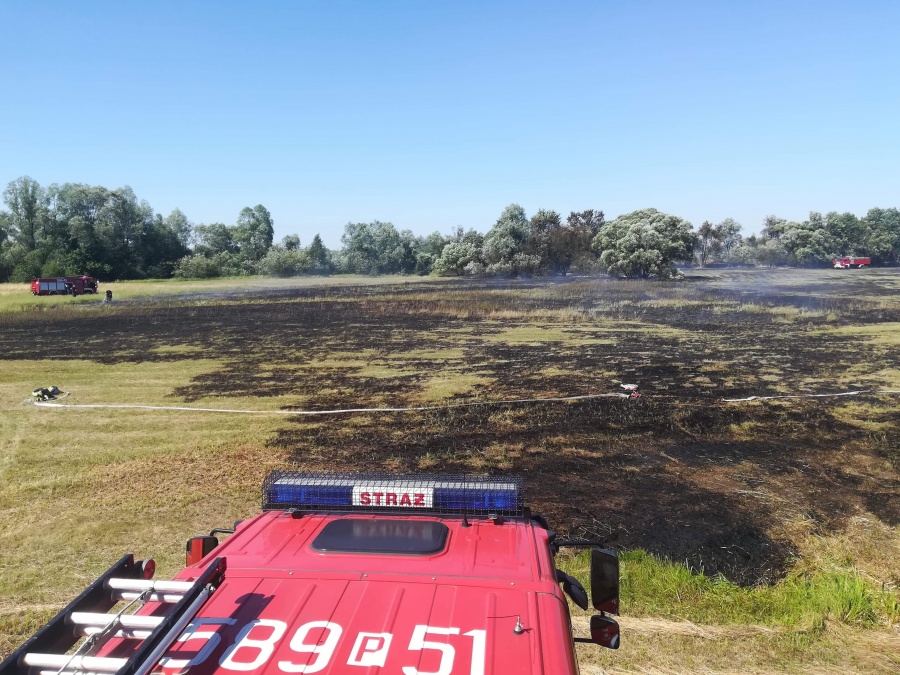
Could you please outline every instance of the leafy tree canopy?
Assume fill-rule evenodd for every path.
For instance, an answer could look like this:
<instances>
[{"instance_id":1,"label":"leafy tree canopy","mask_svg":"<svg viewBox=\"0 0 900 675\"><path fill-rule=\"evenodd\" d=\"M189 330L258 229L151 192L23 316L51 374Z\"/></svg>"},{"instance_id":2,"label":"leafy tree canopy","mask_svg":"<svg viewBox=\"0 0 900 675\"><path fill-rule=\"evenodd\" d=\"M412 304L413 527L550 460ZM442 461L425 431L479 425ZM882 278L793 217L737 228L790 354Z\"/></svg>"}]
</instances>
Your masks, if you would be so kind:
<instances>
[{"instance_id":1,"label":"leafy tree canopy","mask_svg":"<svg viewBox=\"0 0 900 675\"><path fill-rule=\"evenodd\" d=\"M196 226L194 235L196 240L194 252L211 257L219 253L236 253L241 249L235 238L235 229L222 223L212 223L207 225L203 224Z\"/></svg>"},{"instance_id":2,"label":"leafy tree canopy","mask_svg":"<svg viewBox=\"0 0 900 675\"><path fill-rule=\"evenodd\" d=\"M260 260L272 245L274 234L274 224L270 213L263 205L259 204L252 208L246 207L241 210L235 228L233 238L240 248L245 257L251 260Z\"/></svg>"},{"instance_id":3,"label":"leafy tree canopy","mask_svg":"<svg viewBox=\"0 0 900 675\"><path fill-rule=\"evenodd\" d=\"M674 262L690 260L695 240L691 224L676 216L663 213L651 208L637 211L619 217L603 226L593 241L593 248L600 253L600 268L615 276L669 279L678 275Z\"/></svg>"}]
</instances>

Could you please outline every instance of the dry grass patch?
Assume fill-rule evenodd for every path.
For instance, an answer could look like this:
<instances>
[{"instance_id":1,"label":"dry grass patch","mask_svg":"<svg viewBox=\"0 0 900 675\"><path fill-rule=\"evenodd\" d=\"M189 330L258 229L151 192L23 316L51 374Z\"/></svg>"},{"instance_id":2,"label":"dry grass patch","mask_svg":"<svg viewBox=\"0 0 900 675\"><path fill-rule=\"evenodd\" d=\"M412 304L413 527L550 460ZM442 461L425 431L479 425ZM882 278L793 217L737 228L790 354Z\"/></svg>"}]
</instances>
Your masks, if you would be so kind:
<instances>
[{"instance_id":1,"label":"dry grass patch","mask_svg":"<svg viewBox=\"0 0 900 675\"><path fill-rule=\"evenodd\" d=\"M163 345L153 349L152 353L164 356L167 355L198 355L202 354L204 350L200 347L195 345Z\"/></svg>"},{"instance_id":2,"label":"dry grass patch","mask_svg":"<svg viewBox=\"0 0 900 675\"><path fill-rule=\"evenodd\" d=\"M855 570L872 583L873 587L896 592L897 621L900 621L900 530L887 525L871 514L862 514L850 518L842 532L829 535L816 534L816 525L807 518L798 517L791 525L800 544L797 570Z\"/></svg>"},{"instance_id":3,"label":"dry grass patch","mask_svg":"<svg viewBox=\"0 0 900 675\"><path fill-rule=\"evenodd\" d=\"M832 409L836 418L853 425L871 432L892 432L896 426L896 421L886 417L885 413L893 410L892 406L874 404L869 400L857 399L841 405L837 405Z\"/></svg>"},{"instance_id":4,"label":"dry grass patch","mask_svg":"<svg viewBox=\"0 0 900 675\"><path fill-rule=\"evenodd\" d=\"M499 332L482 335L482 340L489 343L501 343L509 345L539 345L547 343L564 343L568 346L603 345L615 345L618 340L612 337L596 337L596 333L601 332L591 327L582 327L575 329L568 325L527 323L528 324L502 328ZM587 331L593 334L586 335Z\"/></svg>"},{"instance_id":5,"label":"dry grass patch","mask_svg":"<svg viewBox=\"0 0 900 675\"><path fill-rule=\"evenodd\" d=\"M792 632L751 625L724 628L702 624L646 618L622 617L620 621L624 636L621 649L611 652L589 645L578 644L576 648L583 675L612 675L630 673L649 675L771 675L788 673L798 675L843 675L848 672L878 675L895 675L900 667L900 635L889 630L876 631L835 626L822 633ZM586 636L586 619L575 618L575 631Z\"/></svg>"},{"instance_id":6,"label":"dry grass patch","mask_svg":"<svg viewBox=\"0 0 900 675\"><path fill-rule=\"evenodd\" d=\"M258 488L267 469L286 460L284 454L265 445L280 423L277 417L137 410L57 410L15 404L0 411L0 598L19 607L13 613L23 621L34 605L63 603L126 551L157 558L162 576L180 569L185 537L219 526L225 526L258 510ZM0 397L20 401L33 382L58 384L75 392L64 402L145 403L163 405L177 403L169 392L193 377L216 369L216 361L187 361L104 366L82 361L50 362L5 361L0 385ZM277 408L282 401L269 398L252 401L215 400L229 407Z\"/></svg>"},{"instance_id":7,"label":"dry grass patch","mask_svg":"<svg viewBox=\"0 0 900 675\"><path fill-rule=\"evenodd\" d=\"M498 332L482 336L483 341L494 343L501 343L514 345L525 344L539 344L551 342L565 342L572 338L559 327L550 325L529 324L510 327L502 327Z\"/></svg>"},{"instance_id":8,"label":"dry grass patch","mask_svg":"<svg viewBox=\"0 0 900 675\"><path fill-rule=\"evenodd\" d=\"M871 345L894 347L900 345L900 322L886 322L865 326L853 325L833 327L825 331L819 331L821 335L846 336L852 336L866 341Z\"/></svg>"},{"instance_id":9,"label":"dry grass patch","mask_svg":"<svg viewBox=\"0 0 900 675\"><path fill-rule=\"evenodd\" d=\"M473 393L477 388L488 387L493 383L494 379L483 374L448 371L444 371L426 378L421 384L419 390L412 395L412 399L419 403L433 403L450 399Z\"/></svg>"},{"instance_id":10,"label":"dry grass patch","mask_svg":"<svg viewBox=\"0 0 900 675\"><path fill-rule=\"evenodd\" d=\"M62 402L173 405L181 401L171 395L172 389L220 366L215 360L106 365L83 361L5 361L0 379L0 397L16 402L0 411L0 598L0 655L7 653L126 551L157 559L160 577L170 576L183 565L183 541L189 536L230 524L257 511L259 486L267 469L286 461L285 455L264 445L278 426L277 418L180 412L123 410L60 410L17 404L35 384L57 384L74 392ZM270 398L252 402L213 398L192 405L219 404L229 407L275 408L285 401Z\"/></svg>"},{"instance_id":11,"label":"dry grass patch","mask_svg":"<svg viewBox=\"0 0 900 675\"><path fill-rule=\"evenodd\" d=\"M459 361L465 359L465 350L461 348L426 349L415 349L407 350L400 354L389 354L386 358L402 361L415 360L424 360L437 363L445 363L449 361Z\"/></svg>"}]
</instances>

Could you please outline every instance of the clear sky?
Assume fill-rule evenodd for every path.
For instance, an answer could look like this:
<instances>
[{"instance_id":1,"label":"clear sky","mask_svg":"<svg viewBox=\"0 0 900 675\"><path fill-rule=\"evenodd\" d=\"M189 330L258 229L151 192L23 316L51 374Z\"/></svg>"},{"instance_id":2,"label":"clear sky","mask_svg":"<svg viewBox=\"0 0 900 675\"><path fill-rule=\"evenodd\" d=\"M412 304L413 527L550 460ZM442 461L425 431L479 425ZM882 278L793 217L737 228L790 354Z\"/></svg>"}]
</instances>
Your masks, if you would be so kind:
<instances>
[{"instance_id":1,"label":"clear sky","mask_svg":"<svg viewBox=\"0 0 900 675\"><path fill-rule=\"evenodd\" d=\"M159 213L180 207L193 222L234 222L241 207L262 203L273 213L277 238L296 232L306 245L317 231L329 246L337 247L345 223L380 219L421 234L461 225L487 231L507 204L518 202L528 211L602 209L608 217L651 206L699 223L733 217L755 233L768 213L802 221L810 210L864 212L871 207L900 206L900 2L547 2L225 2L54 2L1 0L0 5L0 185L26 174L42 183L83 182L112 188L129 185Z\"/></svg>"}]
</instances>

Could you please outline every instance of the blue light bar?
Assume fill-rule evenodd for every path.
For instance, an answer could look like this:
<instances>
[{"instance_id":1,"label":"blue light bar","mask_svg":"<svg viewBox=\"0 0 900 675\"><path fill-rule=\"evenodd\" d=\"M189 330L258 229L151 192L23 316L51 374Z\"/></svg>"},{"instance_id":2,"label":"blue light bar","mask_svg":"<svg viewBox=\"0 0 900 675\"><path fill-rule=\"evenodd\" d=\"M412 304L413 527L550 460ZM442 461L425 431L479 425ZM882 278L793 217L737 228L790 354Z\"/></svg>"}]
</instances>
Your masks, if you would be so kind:
<instances>
[{"instance_id":1,"label":"blue light bar","mask_svg":"<svg viewBox=\"0 0 900 675\"><path fill-rule=\"evenodd\" d=\"M520 516L524 513L522 478L518 477L463 475L356 473L316 473L275 471L269 475L263 485L263 510L272 510L394 512L488 515L492 514Z\"/></svg>"},{"instance_id":2,"label":"blue light bar","mask_svg":"<svg viewBox=\"0 0 900 675\"><path fill-rule=\"evenodd\" d=\"M332 485L317 485L285 483L277 483L270 486L266 497L266 501L273 504L296 505L310 505L314 504L326 506L345 506L350 504L352 499L352 486Z\"/></svg>"},{"instance_id":3,"label":"blue light bar","mask_svg":"<svg viewBox=\"0 0 900 675\"><path fill-rule=\"evenodd\" d=\"M512 510L517 509L519 493L512 485L509 489L469 489L462 487L456 487L436 488L434 492L434 502L436 508L453 511L466 509L470 511L483 510L494 512Z\"/></svg>"}]
</instances>

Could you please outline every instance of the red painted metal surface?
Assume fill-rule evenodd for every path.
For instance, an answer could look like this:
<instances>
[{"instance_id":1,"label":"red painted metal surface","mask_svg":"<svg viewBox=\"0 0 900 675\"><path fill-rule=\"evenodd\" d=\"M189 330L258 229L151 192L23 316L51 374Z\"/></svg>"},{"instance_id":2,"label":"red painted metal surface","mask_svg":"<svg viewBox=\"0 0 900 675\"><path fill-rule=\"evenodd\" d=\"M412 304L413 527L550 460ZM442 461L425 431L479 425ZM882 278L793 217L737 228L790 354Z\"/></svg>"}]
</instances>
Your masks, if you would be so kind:
<instances>
[{"instance_id":1,"label":"red painted metal surface","mask_svg":"<svg viewBox=\"0 0 900 675\"><path fill-rule=\"evenodd\" d=\"M833 266L837 268L849 268L856 267L858 268L871 266L871 258L867 257L843 256L832 261Z\"/></svg>"},{"instance_id":2,"label":"red painted metal surface","mask_svg":"<svg viewBox=\"0 0 900 675\"><path fill-rule=\"evenodd\" d=\"M198 564L184 569L176 578L186 580L194 579L214 556L227 558L226 578L155 671L166 674L223 675L231 672L273 675L297 673L339 673L425 675L569 674L577 672L567 602L556 580L546 531L528 519L514 518L498 522L471 519L467 528L460 519L430 516L392 516L392 521L438 521L448 526L447 545L437 554L413 555L321 552L310 546L326 524L337 519L381 520L385 517L355 513L293 517L287 513L270 511L240 525L239 530ZM127 641L117 641L105 652L126 655L131 647Z\"/></svg>"},{"instance_id":3,"label":"red painted metal surface","mask_svg":"<svg viewBox=\"0 0 900 675\"><path fill-rule=\"evenodd\" d=\"M75 277L60 277L33 279L31 283L31 292L35 295L60 295L69 293L71 291L78 295L97 292L97 280L88 276L77 276Z\"/></svg>"}]
</instances>

